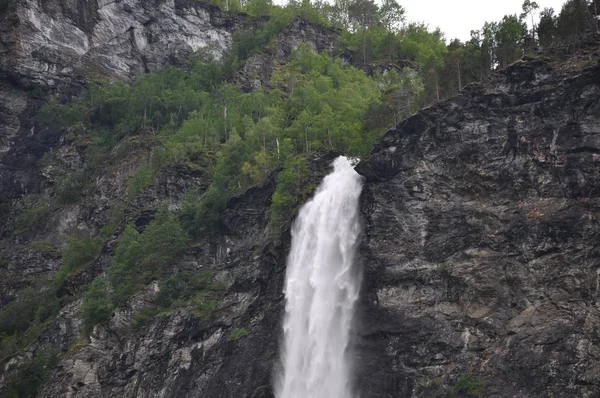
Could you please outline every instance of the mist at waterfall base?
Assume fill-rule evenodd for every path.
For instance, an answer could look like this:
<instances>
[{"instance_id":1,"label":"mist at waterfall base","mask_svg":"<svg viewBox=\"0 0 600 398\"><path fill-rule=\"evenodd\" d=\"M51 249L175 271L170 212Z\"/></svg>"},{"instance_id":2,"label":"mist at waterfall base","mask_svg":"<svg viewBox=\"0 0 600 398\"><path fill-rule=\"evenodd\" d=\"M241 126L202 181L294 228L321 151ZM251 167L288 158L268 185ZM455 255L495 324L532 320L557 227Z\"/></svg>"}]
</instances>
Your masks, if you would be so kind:
<instances>
[{"instance_id":1,"label":"mist at waterfall base","mask_svg":"<svg viewBox=\"0 0 600 398\"><path fill-rule=\"evenodd\" d=\"M361 230L359 215L359 199L364 179L354 171L352 160L340 156L333 163L334 171L324 178L313 199L302 207L292 229L292 244L287 263L285 293L286 300L284 324L284 334L281 349L281 368L275 379L275 394L277 398L353 398L351 378L352 367L348 357L348 348L355 304L358 298L362 273L354 263L356 248Z\"/></svg>"}]
</instances>

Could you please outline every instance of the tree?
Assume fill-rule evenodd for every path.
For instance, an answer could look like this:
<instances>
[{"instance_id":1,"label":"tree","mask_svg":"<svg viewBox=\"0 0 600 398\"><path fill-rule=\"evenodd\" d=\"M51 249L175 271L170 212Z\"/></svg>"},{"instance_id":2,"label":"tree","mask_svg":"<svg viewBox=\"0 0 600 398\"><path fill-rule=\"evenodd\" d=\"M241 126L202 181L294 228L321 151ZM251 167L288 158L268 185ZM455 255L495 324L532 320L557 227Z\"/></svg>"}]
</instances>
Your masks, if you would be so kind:
<instances>
[{"instance_id":1,"label":"tree","mask_svg":"<svg viewBox=\"0 0 600 398\"><path fill-rule=\"evenodd\" d=\"M535 12L539 7L537 3L535 1L525 0L522 5L522 7L523 13L520 15L521 19L525 19L527 16L531 16L532 27L531 32L532 36L531 38L533 42L535 39L535 32L536 30L534 20L534 16Z\"/></svg>"},{"instance_id":2,"label":"tree","mask_svg":"<svg viewBox=\"0 0 600 398\"><path fill-rule=\"evenodd\" d=\"M557 33L557 18L554 14L554 8L545 8L540 14L540 19L539 23L537 27L538 38L540 45L544 46L548 46L552 44L554 40Z\"/></svg>"},{"instance_id":3,"label":"tree","mask_svg":"<svg viewBox=\"0 0 600 398\"><path fill-rule=\"evenodd\" d=\"M482 31L481 52L482 50L482 70L485 70L487 75L489 76L490 71L496 66L498 62L496 58L497 51L496 50L497 44L496 40L496 36L498 29L498 24L494 22L489 23L485 21Z\"/></svg>"},{"instance_id":4,"label":"tree","mask_svg":"<svg viewBox=\"0 0 600 398\"><path fill-rule=\"evenodd\" d=\"M332 23L343 28L350 29L351 27L349 8L352 0L334 0L333 4L329 7L328 11L328 15Z\"/></svg>"},{"instance_id":5,"label":"tree","mask_svg":"<svg viewBox=\"0 0 600 398\"><path fill-rule=\"evenodd\" d=\"M108 320L113 309L109 291L109 283L105 276L102 275L95 278L84 297L84 302L80 310L80 316L84 322L85 330L90 331L93 326L104 322Z\"/></svg>"},{"instance_id":6,"label":"tree","mask_svg":"<svg viewBox=\"0 0 600 398\"><path fill-rule=\"evenodd\" d=\"M378 8L373 0L353 0L349 5L348 9L349 15L349 19L353 27L354 32L360 30L361 32L363 52L363 62L367 64L367 54L366 31L369 27L375 24L378 20Z\"/></svg>"},{"instance_id":7,"label":"tree","mask_svg":"<svg viewBox=\"0 0 600 398\"><path fill-rule=\"evenodd\" d=\"M515 15L505 15L499 25L495 35L495 40L497 44L497 49L496 58L498 61L500 68L504 68L517 59L522 56L523 50L524 40L527 34L527 28L525 23Z\"/></svg>"},{"instance_id":8,"label":"tree","mask_svg":"<svg viewBox=\"0 0 600 398\"><path fill-rule=\"evenodd\" d=\"M587 0L568 0L563 6L559 15L557 23L557 30L558 34L561 38L569 43L575 43L581 40L586 33L596 30L596 24L590 8L589 10Z\"/></svg>"},{"instance_id":9,"label":"tree","mask_svg":"<svg viewBox=\"0 0 600 398\"><path fill-rule=\"evenodd\" d=\"M387 30L391 32L395 32L399 30L400 26L405 20L405 10L402 6L398 4L396 0L384 0L379 10L379 18L382 23Z\"/></svg>"}]
</instances>

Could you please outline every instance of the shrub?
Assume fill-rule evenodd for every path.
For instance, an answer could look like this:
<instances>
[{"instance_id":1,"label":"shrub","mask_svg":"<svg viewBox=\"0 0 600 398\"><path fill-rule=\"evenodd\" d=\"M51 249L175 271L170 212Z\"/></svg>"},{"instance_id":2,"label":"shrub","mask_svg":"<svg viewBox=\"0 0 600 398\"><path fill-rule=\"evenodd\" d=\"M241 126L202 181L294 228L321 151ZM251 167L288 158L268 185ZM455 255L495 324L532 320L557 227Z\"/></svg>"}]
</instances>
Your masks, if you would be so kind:
<instances>
[{"instance_id":1,"label":"shrub","mask_svg":"<svg viewBox=\"0 0 600 398\"><path fill-rule=\"evenodd\" d=\"M25 332L29 328L35 324L40 324L45 322L55 314L57 313L60 308L59 302L53 290L47 288L42 285L37 285L24 289L17 299L4 306L0 312L0 332L8 336Z\"/></svg>"},{"instance_id":2,"label":"shrub","mask_svg":"<svg viewBox=\"0 0 600 398\"><path fill-rule=\"evenodd\" d=\"M193 273L184 271L173 274L162 283L154 305L145 308L135 316L134 327L140 326L146 323L150 320L162 314L167 314L177 308L187 307L195 314L205 319L210 317L214 312L227 288L224 283L214 282L214 274L210 272Z\"/></svg>"},{"instance_id":3,"label":"shrub","mask_svg":"<svg viewBox=\"0 0 600 398\"><path fill-rule=\"evenodd\" d=\"M60 285L65 280L67 276L80 269L95 259L101 252L103 245L103 241L98 238L85 238L74 235L67 238L67 245L63 253L63 264L60 269L55 275L54 280L56 285Z\"/></svg>"},{"instance_id":4,"label":"shrub","mask_svg":"<svg viewBox=\"0 0 600 398\"><path fill-rule=\"evenodd\" d=\"M213 290L212 283L214 274L211 272L203 272L196 274L189 272L178 272L168 277L163 283L157 298L157 303L164 307L169 307L175 302L188 300L198 293Z\"/></svg>"},{"instance_id":5,"label":"shrub","mask_svg":"<svg viewBox=\"0 0 600 398\"><path fill-rule=\"evenodd\" d=\"M204 194L198 203L194 217L195 217L195 225L200 236L208 236L218 231L220 226L220 220L221 214L225 208L228 197L226 193L213 186L211 186Z\"/></svg>"},{"instance_id":6,"label":"shrub","mask_svg":"<svg viewBox=\"0 0 600 398\"><path fill-rule=\"evenodd\" d=\"M39 253L48 254L53 254L57 252L57 247L52 242L45 240L39 240L41 241L37 241L31 242L30 246L31 250L35 251Z\"/></svg>"},{"instance_id":7,"label":"shrub","mask_svg":"<svg viewBox=\"0 0 600 398\"><path fill-rule=\"evenodd\" d=\"M37 394L39 389L51 375L58 364L60 359L58 351L52 350L39 352L24 366L20 369L16 376L7 383L6 390L7 397L12 398L34 398Z\"/></svg>"},{"instance_id":8,"label":"shrub","mask_svg":"<svg viewBox=\"0 0 600 398\"><path fill-rule=\"evenodd\" d=\"M0 313L0 363L4 359L13 355L17 352L25 348L35 341L43 332L51 321L58 313L60 309L60 303L53 290L48 288L42 284L27 288L21 292L20 296L16 299L3 307Z\"/></svg>"},{"instance_id":9,"label":"shrub","mask_svg":"<svg viewBox=\"0 0 600 398\"><path fill-rule=\"evenodd\" d=\"M471 373L465 373L458 378L453 388L454 393L459 393L464 394L470 397L477 397L481 396L484 391L484 384L473 376Z\"/></svg>"},{"instance_id":10,"label":"shrub","mask_svg":"<svg viewBox=\"0 0 600 398\"><path fill-rule=\"evenodd\" d=\"M108 275L114 290L113 301L116 306L120 305L132 295L139 291L153 278L159 277L167 265L173 261L189 244L189 238L175 217L161 209L154 220L150 222L142 234L138 233L133 225L128 225L125 229L120 238Z\"/></svg>"},{"instance_id":11,"label":"shrub","mask_svg":"<svg viewBox=\"0 0 600 398\"><path fill-rule=\"evenodd\" d=\"M80 316L84 323L84 328L85 332L89 332L94 325L106 322L110 317L113 310L110 294L108 281L105 276L97 276L94 280L85 294L84 298L84 302L80 310Z\"/></svg>"},{"instance_id":12,"label":"shrub","mask_svg":"<svg viewBox=\"0 0 600 398\"><path fill-rule=\"evenodd\" d=\"M301 182L306 174L306 168L304 163L301 159L291 158L284 163L284 168L279 174L277 178L277 183L275 191L272 197L272 201L270 209L269 229L273 232L279 231L282 226L291 219L294 214L294 209L298 203L298 199L301 195Z\"/></svg>"},{"instance_id":13,"label":"shrub","mask_svg":"<svg viewBox=\"0 0 600 398\"><path fill-rule=\"evenodd\" d=\"M153 180L153 173L150 167L146 163L142 163L134 173L132 174L127 183L126 196L130 199L134 197L146 187L152 184Z\"/></svg>"},{"instance_id":14,"label":"shrub","mask_svg":"<svg viewBox=\"0 0 600 398\"><path fill-rule=\"evenodd\" d=\"M59 204L70 204L77 203L82 198L84 186L84 179L85 181L84 173L80 172L73 172L71 173L66 173L59 178L56 184L54 193L56 200Z\"/></svg>"}]
</instances>

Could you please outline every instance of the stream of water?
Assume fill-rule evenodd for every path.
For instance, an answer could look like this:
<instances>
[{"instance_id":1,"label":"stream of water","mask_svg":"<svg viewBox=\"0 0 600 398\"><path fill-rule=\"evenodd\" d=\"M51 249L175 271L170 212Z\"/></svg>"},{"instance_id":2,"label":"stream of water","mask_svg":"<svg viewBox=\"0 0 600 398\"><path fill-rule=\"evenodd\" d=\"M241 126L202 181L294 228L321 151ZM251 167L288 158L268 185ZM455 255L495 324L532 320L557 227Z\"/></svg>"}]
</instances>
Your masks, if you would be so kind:
<instances>
[{"instance_id":1,"label":"stream of water","mask_svg":"<svg viewBox=\"0 0 600 398\"><path fill-rule=\"evenodd\" d=\"M338 157L333 163L334 171L324 178L313 199L302 207L292 229L292 244L287 263L285 293L286 302L284 324L284 335L281 350L281 370L276 379L276 398L353 398L351 378L352 365L348 357L354 308L358 297L361 279L361 273L354 263L356 248L361 230L359 215L359 199L364 179L354 171L352 161L344 157Z\"/></svg>"}]
</instances>

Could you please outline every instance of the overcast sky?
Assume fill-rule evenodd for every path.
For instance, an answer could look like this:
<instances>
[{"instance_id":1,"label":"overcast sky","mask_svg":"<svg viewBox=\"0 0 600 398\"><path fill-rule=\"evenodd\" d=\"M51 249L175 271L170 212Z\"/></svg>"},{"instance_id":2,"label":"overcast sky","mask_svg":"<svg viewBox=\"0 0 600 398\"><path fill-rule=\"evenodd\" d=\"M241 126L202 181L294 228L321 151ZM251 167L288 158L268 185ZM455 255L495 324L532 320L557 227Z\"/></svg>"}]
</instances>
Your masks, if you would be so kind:
<instances>
[{"instance_id":1,"label":"overcast sky","mask_svg":"<svg viewBox=\"0 0 600 398\"><path fill-rule=\"evenodd\" d=\"M511 14L521 14L523 0L397 0L406 10L407 21L424 21L433 29L439 26L448 39L458 38L464 42L469 39L471 30L480 29L486 21L490 22L501 20L504 15ZM540 8L538 12L547 7L554 8L555 14L559 14L562 4L567 0L536 0Z\"/></svg>"}]
</instances>

